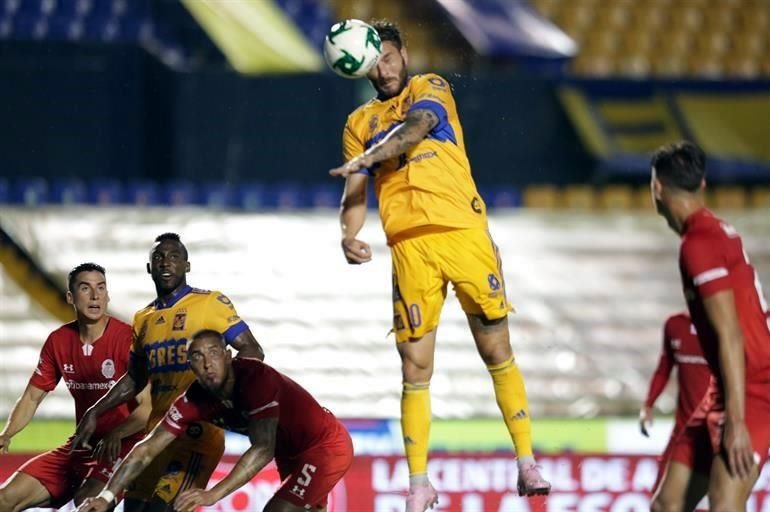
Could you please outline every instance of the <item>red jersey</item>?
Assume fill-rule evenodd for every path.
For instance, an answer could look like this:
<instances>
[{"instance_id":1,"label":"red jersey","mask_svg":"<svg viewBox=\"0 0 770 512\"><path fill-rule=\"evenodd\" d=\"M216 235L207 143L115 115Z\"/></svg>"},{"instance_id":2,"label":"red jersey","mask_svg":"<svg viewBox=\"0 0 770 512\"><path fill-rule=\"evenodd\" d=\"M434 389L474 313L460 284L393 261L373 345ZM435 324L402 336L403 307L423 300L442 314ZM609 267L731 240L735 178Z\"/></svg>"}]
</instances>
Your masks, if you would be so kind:
<instances>
[{"instance_id":1,"label":"red jersey","mask_svg":"<svg viewBox=\"0 0 770 512\"><path fill-rule=\"evenodd\" d=\"M79 422L85 411L104 395L127 370L130 349L132 341L132 330L131 326L115 318L110 317L102 336L91 344L86 344L81 341L77 321L64 325L52 332L47 339L41 351L39 362L29 381L30 384L44 391L51 392L62 378L75 401L76 422ZM113 429L125 420L136 405L136 401L128 404L123 404L105 413L98 418L95 433L96 439Z\"/></svg>"},{"instance_id":2,"label":"red jersey","mask_svg":"<svg viewBox=\"0 0 770 512\"><path fill-rule=\"evenodd\" d=\"M665 387L670 376L672 369L677 365L678 393L676 415L676 428L683 426L691 416L705 395L707 390L711 374L706 360L703 355L695 328L686 313L680 313L671 316L666 320L663 331L663 346L658 365L653 376L645 403L649 408L653 405Z\"/></svg>"},{"instance_id":3,"label":"red jersey","mask_svg":"<svg viewBox=\"0 0 770 512\"><path fill-rule=\"evenodd\" d=\"M185 432L189 424L198 421L206 421L231 431L247 435L249 419L278 418L275 454L277 460L296 457L306 450L320 443L326 437L336 432L336 420L329 411L321 407L307 391L291 379L258 360L250 358L236 358L232 360L235 383L231 400L223 401L208 392L197 380L191 384L187 391L171 406L162 423L169 432L178 436Z\"/></svg>"},{"instance_id":4,"label":"red jersey","mask_svg":"<svg viewBox=\"0 0 770 512\"><path fill-rule=\"evenodd\" d=\"M746 254L740 237L735 228L714 216L709 210L702 208L688 217L684 225L680 251L680 269L685 296L693 323L698 333L704 355L717 379L721 384L721 375L718 358L718 340L716 332L709 320L703 304L705 298L724 290L732 290L744 343L746 383L770 384L770 330L766 317L766 307L757 275Z\"/></svg>"}]
</instances>

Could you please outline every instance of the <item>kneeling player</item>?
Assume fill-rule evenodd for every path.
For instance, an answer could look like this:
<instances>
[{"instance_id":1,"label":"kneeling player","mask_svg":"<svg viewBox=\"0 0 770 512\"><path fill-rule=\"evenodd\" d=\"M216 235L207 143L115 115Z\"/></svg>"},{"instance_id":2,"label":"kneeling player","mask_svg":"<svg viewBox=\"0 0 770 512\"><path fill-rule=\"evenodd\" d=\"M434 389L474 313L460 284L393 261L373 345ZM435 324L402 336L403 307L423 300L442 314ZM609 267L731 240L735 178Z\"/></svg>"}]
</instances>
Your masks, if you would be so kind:
<instances>
[{"instance_id":1,"label":"kneeling player","mask_svg":"<svg viewBox=\"0 0 770 512\"><path fill-rule=\"evenodd\" d=\"M283 484L265 508L265 512L299 512L312 509L325 511L327 496L352 464L353 450L351 439L343 425L327 410L321 407L304 388L259 360L247 358L232 359L221 333L206 329L194 335L188 347L188 359L197 379L169 410L165 418L148 437L133 448L101 494L83 503L77 512L101 512L107 509L109 503L169 444L193 422L207 421L232 431L248 435L251 445L226 477L209 490L189 489L180 494L175 503L175 510L184 511L214 504L251 480L270 460L275 459Z\"/></svg>"}]
</instances>

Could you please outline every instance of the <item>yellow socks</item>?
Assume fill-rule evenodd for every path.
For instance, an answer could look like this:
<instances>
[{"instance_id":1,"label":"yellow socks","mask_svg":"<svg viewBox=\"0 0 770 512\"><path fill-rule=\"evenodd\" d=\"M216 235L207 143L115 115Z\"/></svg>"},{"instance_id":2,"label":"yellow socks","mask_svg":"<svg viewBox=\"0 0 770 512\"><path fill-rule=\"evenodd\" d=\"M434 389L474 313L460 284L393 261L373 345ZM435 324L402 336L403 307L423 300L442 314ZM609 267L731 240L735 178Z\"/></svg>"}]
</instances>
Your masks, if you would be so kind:
<instances>
[{"instance_id":1,"label":"yellow socks","mask_svg":"<svg viewBox=\"0 0 770 512\"><path fill-rule=\"evenodd\" d=\"M487 366L489 372L492 378L497 402L503 416L507 428L515 446L517 458L532 457L533 453L531 437L531 426L529 414L527 397L523 379L513 357L500 364Z\"/></svg>"},{"instance_id":2,"label":"yellow socks","mask_svg":"<svg viewBox=\"0 0 770 512\"><path fill-rule=\"evenodd\" d=\"M427 474L427 461L431 414L430 394L429 383L412 384L404 382L401 403L401 423L405 449L410 475Z\"/></svg>"}]
</instances>

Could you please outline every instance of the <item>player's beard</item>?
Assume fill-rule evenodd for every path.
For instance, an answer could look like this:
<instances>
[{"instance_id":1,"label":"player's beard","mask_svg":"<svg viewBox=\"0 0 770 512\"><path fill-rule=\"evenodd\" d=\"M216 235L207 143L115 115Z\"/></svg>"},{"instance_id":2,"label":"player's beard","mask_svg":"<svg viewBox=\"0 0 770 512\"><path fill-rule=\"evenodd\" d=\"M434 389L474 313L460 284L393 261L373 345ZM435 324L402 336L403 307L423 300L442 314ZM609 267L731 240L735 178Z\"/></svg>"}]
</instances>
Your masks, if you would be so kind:
<instances>
[{"instance_id":1,"label":"player's beard","mask_svg":"<svg viewBox=\"0 0 770 512\"><path fill-rule=\"evenodd\" d=\"M378 94L378 98L382 100L386 100L399 95L404 89L408 80L408 74L405 60L402 56L402 67L398 79L398 87L396 91L391 93L383 89L380 83L376 81L370 81Z\"/></svg>"}]
</instances>

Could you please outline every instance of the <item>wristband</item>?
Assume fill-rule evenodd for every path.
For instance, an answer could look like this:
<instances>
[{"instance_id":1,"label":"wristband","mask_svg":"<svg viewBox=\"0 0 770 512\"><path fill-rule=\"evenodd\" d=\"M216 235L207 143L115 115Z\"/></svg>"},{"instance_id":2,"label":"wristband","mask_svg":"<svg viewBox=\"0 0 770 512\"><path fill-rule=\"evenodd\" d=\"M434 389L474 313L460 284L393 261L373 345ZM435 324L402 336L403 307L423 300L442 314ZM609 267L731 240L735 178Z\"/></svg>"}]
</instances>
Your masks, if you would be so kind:
<instances>
[{"instance_id":1,"label":"wristband","mask_svg":"<svg viewBox=\"0 0 770 512\"><path fill-rule=\"evenodd\" d=\"M105 500L108 504L112 503L115 498L115 494L108 489L106 487L105 489L101 491L99 495L95 497L98 498Z\"/></svg>"}]
</instances>

